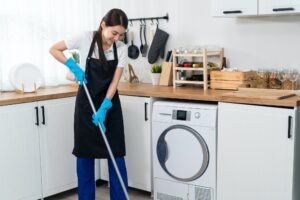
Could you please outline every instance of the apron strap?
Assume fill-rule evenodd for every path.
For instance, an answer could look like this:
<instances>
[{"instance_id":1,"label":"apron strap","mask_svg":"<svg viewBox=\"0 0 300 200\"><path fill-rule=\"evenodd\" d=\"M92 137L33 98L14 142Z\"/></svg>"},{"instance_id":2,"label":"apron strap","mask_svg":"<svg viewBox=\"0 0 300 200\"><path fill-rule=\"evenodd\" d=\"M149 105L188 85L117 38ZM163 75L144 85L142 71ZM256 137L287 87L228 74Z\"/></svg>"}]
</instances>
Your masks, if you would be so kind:
<instances>
[{"instance_id":1,"label":"apron strap","mask_svg":"<svg viewBox=\"0 0 300 200\"><path fill-rule=\"evenodd\" d=\"M93 39L90 47L87 59L90 59L92 57L92 53L93 53L96 41L97 35L98 34L97 31L95 31Z\"/></svg>"},{"instance_id":2,"label":"apron strap","mask_svg":"<svg viewBox=\"0 0 300 200\"><path fill-rule=\"evenodd\" d=\"M115 42L113 45L114 59L114 60L118 62L118 57L116 44Z\"/></svg>"},{"instance_id":3,"label":"apron strap","mask_svg":"<svg viewBox=\"0 0 300 200\"><path fill-rule=\"evenodd\" d=\"M88 64L92 55L92 54L94 50L95 45L97 36L97 31L94 31L94 34L92 42L90 46L89 52L87 57L86 60L85 73L86 79L88 79L89 73L89 69L88 65L89 66Z\"/></svg>"},{"instance_id":4,"label":"apron strap","mask_svg":"<svg viewBox=\"0 0 300 200\"><path fill-rule=\"evenodd\" d=\"M90 47L87 59L86 58L86 63L85 72L86 78L88 78L89 70L88 64L91 57L95 47L96 41L98 34L98 32L96 31L94 31L94 36L91 44ZM118 62L118 57L116 43L113 43L114 59L114 60Z\"/></svg>"}]
</instances>

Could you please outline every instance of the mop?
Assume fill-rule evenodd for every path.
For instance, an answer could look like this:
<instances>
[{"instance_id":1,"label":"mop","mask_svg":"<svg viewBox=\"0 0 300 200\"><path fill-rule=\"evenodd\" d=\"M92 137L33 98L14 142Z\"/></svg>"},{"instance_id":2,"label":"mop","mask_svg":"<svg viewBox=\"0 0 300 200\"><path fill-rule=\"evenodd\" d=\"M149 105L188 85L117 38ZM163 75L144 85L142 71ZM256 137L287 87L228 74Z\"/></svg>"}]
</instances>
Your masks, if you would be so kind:
<instances>
[{"instance_id":1,"label":"mop","mask_svg":"<svg viewBox=\"0 0 300 200\"><path fill-rule=\"evenodd\" d=\"M100 122L98 122L98 126L101 134L105 143L106 146L109 153L109 155L114 167L119 180L123 190L125 196L127 200L129 200L129 197L124 183L118 168L116 162L109 144L106 137L105 133L104 133L102 128ZM89 102L94 114L96 114L96 111L92 100L90 96L90 94L85 83L83 81L83 86L89 101Z\"/></svg>"}]
</instances>

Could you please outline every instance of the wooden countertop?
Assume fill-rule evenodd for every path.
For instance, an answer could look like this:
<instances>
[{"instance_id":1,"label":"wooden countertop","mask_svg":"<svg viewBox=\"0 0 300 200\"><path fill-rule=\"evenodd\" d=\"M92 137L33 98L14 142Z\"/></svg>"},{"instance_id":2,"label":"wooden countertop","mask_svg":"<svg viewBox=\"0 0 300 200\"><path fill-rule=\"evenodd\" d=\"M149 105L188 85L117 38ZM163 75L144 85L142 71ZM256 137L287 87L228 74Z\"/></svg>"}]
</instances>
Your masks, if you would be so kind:
<instances>
[{"instance_id":1,"label":"wooden countertop","mask_svg":"<svg viewBox=\"0 0 300 200\"><path fill-rule=\"evenodd\" d=\"M278 100L269 99L249 98L244 98L227 95L223 95L229 93L232 91L224 90L214 90L210 89L206 91L200 88L192 87L177 87L177 88L162 86L153 86L150 84L132 84L124 83L119 85L119 93L125 95L144 96L148 96L155 97L176 99L195 100L203 101L220 102L226 102L237 103L250 104L263 105L285 107L296 107L300 105L300 96L295 96L284 99Z\"/></svg>"},{"instance_id":2,"label":"wooden countertop","mask_svg":"<svg viewBox=\"0 0 300 200\"><path fill-rule=\"evenodd\" d=\"M244 98L225 95L223 94L230 92L226 90L212 90L210 89L206 91L200 88L192 87L177 87L177 88L162 86L153 86L150 84L141 83L139 84L132 84L121 82L118 88L119 94L137 96L153 97L164 98L176 99L189 100L208 101L215 102L225 102L240 103L249 104L264 105L286 107L296 107L300 105L300 96L295 96L280 100L263 99L253 98ZM70 85L66 85L68 86L51 87L40 89L35 93L31 93L19 94L15 92L4 92L0 94L0 105L5 105L21 103L44 100L54 99L66 97L76 96L77 91L77 87Z\"/></svg>"},{"instance_id":3,"label":"wooden countertop","mask_svg":"<svg viewBox=\"0 0 300 200\"><path fill-rule=\"evenodd\" d=\"M77 87L76 87L72 85L65 85L67 86L50 87L38 89L36 93L27 93L21 94L14 92L4 92L0 93L0 105L7 105L14 104L31 102L36 101L47 100L60 98L76 96L77 92Z\"/></svg>"}]
</instances>

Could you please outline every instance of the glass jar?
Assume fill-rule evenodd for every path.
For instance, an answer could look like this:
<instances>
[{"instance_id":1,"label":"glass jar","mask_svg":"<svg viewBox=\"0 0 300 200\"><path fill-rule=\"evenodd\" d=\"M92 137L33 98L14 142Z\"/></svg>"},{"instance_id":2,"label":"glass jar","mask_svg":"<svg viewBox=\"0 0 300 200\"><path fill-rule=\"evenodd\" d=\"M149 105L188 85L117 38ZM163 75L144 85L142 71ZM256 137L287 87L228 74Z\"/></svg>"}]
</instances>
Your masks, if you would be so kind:
<instances>
[{"instance_id":1,"label":"glass jar","mask_svg":"<svg viewBox=\"0 0 300 200\"><path fill-rule=\"evenodd\" d=\"M277 72L278 73L276 70L274 70L270 72L269 84L269 88L274 89L281 89L282 85L281 86L281 82L278 78Z\"/></svg>"},{"instance_id":2,"label":"glass jar","mask_svg":"<svg viewBox=\"0 0 300 200\"><path fill-rule=\"evenodd\" d=\"M259 69L257 72L256 82L257 88L269 88L270 76L270 72L269 72L265 70Z\"/></svg>"},{"instance_id":3,"label":"glass jar","mask_svg":"<svg viewBox=\"0 0 300 200\"><path fill-rule=\"evenodd\" d=\"M293 88L293 82L287 79L288 80L284 80L282 84L282 89L287 90L292 90Z\"/></svg>"}]
</instances>

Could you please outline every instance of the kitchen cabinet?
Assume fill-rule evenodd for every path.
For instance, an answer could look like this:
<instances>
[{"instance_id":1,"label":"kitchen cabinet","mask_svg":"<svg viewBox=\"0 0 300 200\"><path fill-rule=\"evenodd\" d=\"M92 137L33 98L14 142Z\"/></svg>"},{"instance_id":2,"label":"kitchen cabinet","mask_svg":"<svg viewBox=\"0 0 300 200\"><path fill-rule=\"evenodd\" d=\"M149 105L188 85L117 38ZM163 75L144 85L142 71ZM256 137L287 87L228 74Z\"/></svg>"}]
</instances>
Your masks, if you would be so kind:
<instances>
[{"instance_id":1,"label":"kitchen cabinet","mask_svg":"<svg viewBox=\"0 0 300 200\"><path fill-rule=\"evenodd\" d=\"M0 157L1 161L0 174L0 199L23 200L32 200L42 198L77 187L76 166L75 158L72 154L73 144L73 124L75 97L70 98L66 98L4 106L0 106L0 118L1 122L0 131Z\"/></svg>"},{"instance_id":2,"label":"kitchen cabinet","mask_svg":"<svg viewBox=\"0 0 300 200\"><path fill-rule=\"evenodd\" d=\"M218 179L217 184L217 199L220 200L283 200L295 200L300 198L298 190L299 186L299 174L296 170L299 166L299 155L300 151L299 142L299 113L298 109L281 108L227 103L219 103L218 118L218 143L217 152L218 158L217 175Z\"/></svg>"},{"instance_id":3,"label":"kitchen cabinet","mask_svg":"<svg viewBox=\"0 0 300 200\"><path fill-rule=\"evenodd\" d=\"M259 0L259 14L284 14L299 13L300 11L300 0L288 0L290 1L284 0Z\"/></svg>"},{"instance_id":4,"label":"kitchen cabinet","mask_svg":"<svg viewBox=\"0 0 300 200\"><path fill-rule=\"evenodd\" d=\"M150 98L146 97L140 97L120 95L120 97L124 122L125 137L126 147L126 155L125 159L127 168L128 176L128 181L129 187L131 187L147 191L151 191L152 187L151 176L151 150L150 109ZM108 180L107 160L101 160L101 167L100 165L101 173L100 178L103 180Z\"/></svg>"},{"instance_id":5,"label":"kitchen cabinet","mask_svg":"<svg viewBox=\"0 0 300 200\"><path fill-rule=\"evenodd\" d=\"M211 11L213 16L223 17L232 16L240 16L257 15L258 10L258 0L248 0L244 1L236 0L212 0Z\"/></svg>"},{"instance_id":6,"label":"kitchen cabinet","mask_svg":"<svg viewBox=\"0 0 300 200\"><path fill-rule=\"evenodd\" d=\"M70 98L42 101L38 102L39 114L39 121L40 119L39 128L40 143L41 159L42 179L43 193L43 197L45 197L77 187L76 166L75 158L72 154L74 144L73 129L74 117L75 97Z\"/></svg>"},{"instance_id":7,"label":"kitchen cabinet","mask_svg":"<svg viewBox=\"0 0 300 200\"><path fill-rule=\"evenodd\" d=\"M284 0L249 0L245 1L233 0L213 0L211 10L213 16L219 17L236 16L236 17L241 16L249 16L266 15L270 15L291 14L300 12L300 0L288 0L290 1Z\"/></svg>"},{"instance_id":8,"label":"kitchen cabinet","mask_svg":"<svg viewBox=\"0 0 300 200\"><path fill-rule=\"evenodd\" d=\"M36 116L34 108L37 103L27 103L25 104L21 104L6 106L0 106L0 181L0 199L15 200L20 199L25 200L29 200L42 198L41 179L40 157L39 134L35 124L36 120Z\"/></svg>"}]
</instances>

